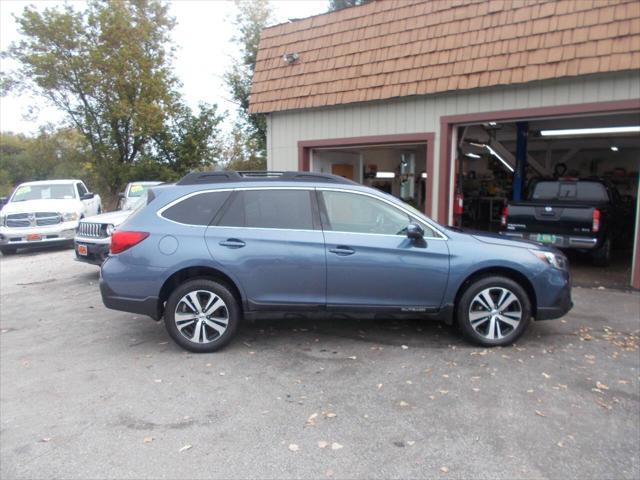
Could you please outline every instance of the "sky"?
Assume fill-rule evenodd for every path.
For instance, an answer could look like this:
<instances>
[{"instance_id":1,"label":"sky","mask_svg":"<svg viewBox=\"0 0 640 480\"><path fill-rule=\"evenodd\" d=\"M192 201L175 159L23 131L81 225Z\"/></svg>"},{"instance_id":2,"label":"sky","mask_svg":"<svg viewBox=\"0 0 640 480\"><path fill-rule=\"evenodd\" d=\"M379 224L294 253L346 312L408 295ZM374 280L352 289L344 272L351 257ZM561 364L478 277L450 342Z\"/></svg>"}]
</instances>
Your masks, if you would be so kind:
<instances>
[{"instance_id":1,"label":"sky","mask_svg":"<svg viewBox=\"0 0 640 480\"><path fill-rule=\"evenodd\" d=\"M237 45L231 41L234 34L233 21L236 11L233 2L220 0L175 0L170 3L171 14L176 18L177 24L173 31L173 38L177 49L174 61L175 72L183 84L182 92L186 101L194 108L202 101L218 104L220 110L230 112L223 128L228 131L232 125L235 106L221 78L232 62L232 57L237 54ZM27 95L0 97L0 130L18 133L35 134L40 126L50 122L55 124L64 120L62 115L40 98ZM0 0L0 50L5 51L11 43L20 38L12 15L21 13L25 6L32 5L39 9L61 5L65 2L54 0L42 1ZM275 23L282 23L291 18L302 18L327 11L328 0L272 0ZM0 68L4 71L13 67L7 60L1 60ZM84 1L69 1L80 9ZM30 112L37 112L34 119Z\"/></svg>"}]
</instances>

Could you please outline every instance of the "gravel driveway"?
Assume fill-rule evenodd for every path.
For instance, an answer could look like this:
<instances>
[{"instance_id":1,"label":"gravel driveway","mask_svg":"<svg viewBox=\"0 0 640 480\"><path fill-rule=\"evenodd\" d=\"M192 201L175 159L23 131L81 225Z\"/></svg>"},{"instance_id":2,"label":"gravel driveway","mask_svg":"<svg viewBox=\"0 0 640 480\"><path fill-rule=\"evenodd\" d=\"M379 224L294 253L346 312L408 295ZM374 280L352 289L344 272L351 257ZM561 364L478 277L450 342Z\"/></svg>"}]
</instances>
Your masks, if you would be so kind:
<instances>
[{"instance_id":1,"label":"gravel driveway","mask_svg":"<svg viewBox=\"0 0 640 480\"><path fill-rule=\"evenodd\" d=\"M0 477L5 478L502 478L640 478L640 423L639 358L640 300L638 293L575 288L575 309L562 320L534 323L516 347L485 350L467 345L448 327L420 321L286 320L244 324L237 339L222 352L206 355L187 354L171 343L162 325L143 317L106 310L99 297L97 268L72 261L72 250L51 250L0 258L0 400Z\"/></svg>"}]
</instances>

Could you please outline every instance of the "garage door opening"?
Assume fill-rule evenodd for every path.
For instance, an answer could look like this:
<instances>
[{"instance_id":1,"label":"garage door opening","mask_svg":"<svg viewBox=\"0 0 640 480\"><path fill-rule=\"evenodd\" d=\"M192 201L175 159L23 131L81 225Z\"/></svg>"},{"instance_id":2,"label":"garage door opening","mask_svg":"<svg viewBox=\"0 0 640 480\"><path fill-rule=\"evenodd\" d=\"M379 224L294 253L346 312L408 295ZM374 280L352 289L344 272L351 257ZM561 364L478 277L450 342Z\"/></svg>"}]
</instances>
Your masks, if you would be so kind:
<instances>
[{"instance_id":1,"label":"garage door opening","mask_svg":"<svg viewBox=\"0 0 640 480\"><path fill-rule=\"evenodd\" d=\"M311 150L310 171L335 174L388 193L402 200L423 211L425 207L426 187L426 144L390 144L388 145L369 145L335 148L317 148Z\"/></svg>"},{"instance_id":2,"label":"garage door opening","mask_svg":"<svg viewBox=\"0 0 640 480\"><path fill-rule=\"evenodd\" d=\"M587 286L628 287L631 277L638 198L638 170L640 155L640 118L637 112L555 118L526 119L515 121L493 120L455 126L455 163L454 190L463 200L463 208L452 211L454 223L462 228L511 234L563 248L569 255L576 283ZM577 243L587 237L596 238L597 222L606 222L611 249L610 260L602 261L606 245L598 243L597 247ZM588 224L579 221L580 216L589 214Z\"/></svg>"}]
</instances>

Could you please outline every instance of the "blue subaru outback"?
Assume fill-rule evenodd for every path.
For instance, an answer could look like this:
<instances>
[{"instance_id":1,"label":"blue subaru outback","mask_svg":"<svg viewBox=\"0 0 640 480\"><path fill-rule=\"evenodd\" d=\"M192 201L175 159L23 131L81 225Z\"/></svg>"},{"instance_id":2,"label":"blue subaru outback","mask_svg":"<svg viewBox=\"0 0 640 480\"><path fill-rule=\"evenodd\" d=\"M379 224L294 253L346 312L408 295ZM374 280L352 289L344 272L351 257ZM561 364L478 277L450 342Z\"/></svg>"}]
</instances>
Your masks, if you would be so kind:
<instances>
[{"instance_id":1,"label":"blue subaru outback","mask_svg":"<svg viewBox=\"0 0 640 480\"><path fill-rule=\"evenodd\" d=\"M570 276L566 259L558 250L533 243L484 234L466 233L439 225L396 198L337 176L304 172L211 172L189 174L175 184L153 187L146 204L126 220L112 235L110 255L102 266L100 284L104 305L113 309L148 315L156 320L164 319L167 331L176 343L193 352L212 352L229 343L242 319L293 315L340 316L432 317L450 324L455 323L470 341L485 346L509 345L523 333L531 319L540 320L560 317L572 308Z\"/></svg>"}]
</instances>

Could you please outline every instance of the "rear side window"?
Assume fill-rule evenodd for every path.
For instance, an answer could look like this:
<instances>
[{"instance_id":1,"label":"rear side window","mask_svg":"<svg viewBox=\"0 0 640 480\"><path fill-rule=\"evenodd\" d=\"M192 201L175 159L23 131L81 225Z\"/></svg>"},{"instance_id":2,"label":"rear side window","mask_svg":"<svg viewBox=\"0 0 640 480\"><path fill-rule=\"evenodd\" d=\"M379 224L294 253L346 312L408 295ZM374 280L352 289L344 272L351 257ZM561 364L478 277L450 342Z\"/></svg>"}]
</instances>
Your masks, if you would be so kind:
<instances>
[{"instance_id":1,"label":"rear side window","mask_svg":"<svg viewBox=\"0 0 640 480\"><path fill-rule=\"evenodd\" d=\"M313 220L311 202L311 191L303 190L247 190L238 192L218 223L219 226L259 228L296 229L313 230Z\"/></svg>"},{"instance_id":2,"label":"rear side window","mask_svg":"<svg viewBox=\"0 0 640 480\"><path fill-rule=\"evenodd\" d=\"M161 215L165 218L179 223L193 225L209 225L216 214L230 195L231 191L223 192L207 192L194 195L179 202L165 210Z\"/></svg>"}]
</instances>

